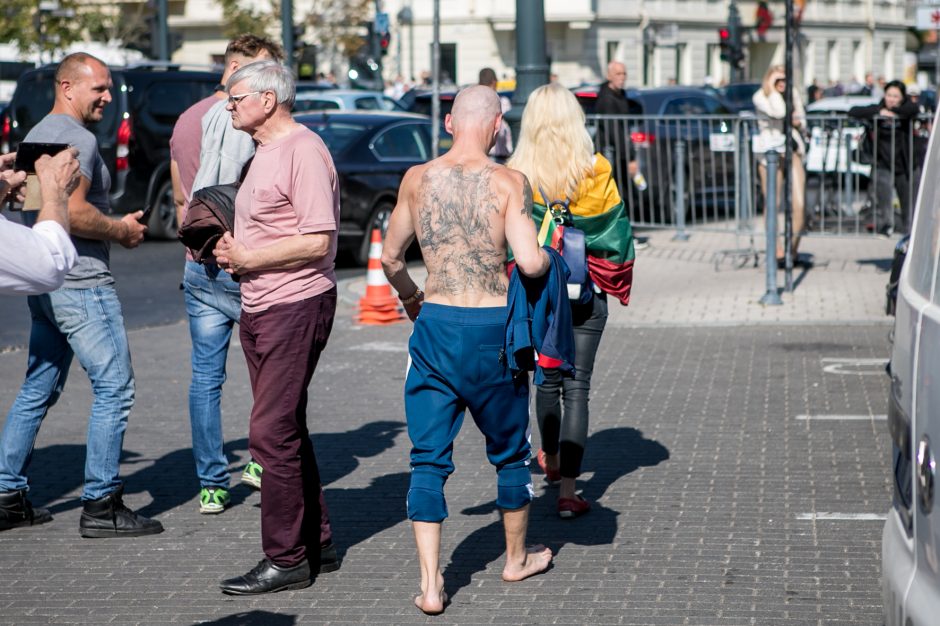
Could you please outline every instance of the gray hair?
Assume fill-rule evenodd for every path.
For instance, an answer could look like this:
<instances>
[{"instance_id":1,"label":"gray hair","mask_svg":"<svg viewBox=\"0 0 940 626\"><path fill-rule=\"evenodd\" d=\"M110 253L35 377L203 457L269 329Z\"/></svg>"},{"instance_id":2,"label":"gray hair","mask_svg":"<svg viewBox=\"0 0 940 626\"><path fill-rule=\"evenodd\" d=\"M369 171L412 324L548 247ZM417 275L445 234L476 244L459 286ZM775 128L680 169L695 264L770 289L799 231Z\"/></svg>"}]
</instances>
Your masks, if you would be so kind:
<instances>
[{"instance_id":1,"label":"gray hair","mask_svg":"<svg viewBox=\"0 0 940 626\"><path fill-rule=\"evenodd\" d=\"M270 91L275 92L278 104L285 106L288 110L292 108L295 100L295 80L290 69L273 60L261 60L243 66L230 77L226 85L226 91L230 91L232 87L239 82L246 81L250 91L256 91L263 92Z\"/></svg>"}]
</instances>

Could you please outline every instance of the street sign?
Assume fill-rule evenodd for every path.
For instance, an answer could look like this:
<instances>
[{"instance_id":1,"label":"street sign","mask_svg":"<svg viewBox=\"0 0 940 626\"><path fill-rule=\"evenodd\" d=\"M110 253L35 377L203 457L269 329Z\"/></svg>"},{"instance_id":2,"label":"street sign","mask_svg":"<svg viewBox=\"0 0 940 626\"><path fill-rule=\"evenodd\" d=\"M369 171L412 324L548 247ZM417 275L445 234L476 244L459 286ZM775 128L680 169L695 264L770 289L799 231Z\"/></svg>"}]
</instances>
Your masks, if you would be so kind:
<instances>
[{"instance_id":1,"label":"street sign","mask_svg":"<svg viewBox=\"0 0 940 626\"><path fill-rule=\"evenodd\" d=\"M917 8L916 17L916 29L921 30L940 30L940 6L926 6Z\"/></svg>"},{"instance_id":2,"label":"street sign","mask_svg":"<svg viewBox=\"0 0 940 626\"><path fill-rule=\"evenodd\" d=\"M375 23L376 31L380 33L384 33L389 32L390 28L389 14L384 12L380 12L376 14Z\"/></svg>"}]
</instances>

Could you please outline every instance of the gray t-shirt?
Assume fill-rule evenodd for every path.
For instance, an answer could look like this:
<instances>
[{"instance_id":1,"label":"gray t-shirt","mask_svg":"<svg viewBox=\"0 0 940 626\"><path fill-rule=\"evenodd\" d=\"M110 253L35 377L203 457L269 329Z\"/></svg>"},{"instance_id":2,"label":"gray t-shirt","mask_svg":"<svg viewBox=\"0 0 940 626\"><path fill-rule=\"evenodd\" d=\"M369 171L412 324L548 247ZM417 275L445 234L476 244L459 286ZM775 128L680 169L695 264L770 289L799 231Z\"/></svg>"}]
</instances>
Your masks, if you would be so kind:
<instances>
[{"instance_id":1,"label":"gray t-shirt","mask_svg":"<svg viewBox=\"0 0 940 626\"><path fill-rule=\"evenodd\" d=\"M49 114L30 130L24 141L37 142L67 143L77 148L81 175L92 181L85 199L104 214L110 214L109 192L111 183L110 173L99 151L96 137L72 116L64 114ZM67 275L63 287L68 288L87 288L114 283L109 267L110 241L88 239L70 235L79 255L78 262Z\"/></svg>"}]
</instances>

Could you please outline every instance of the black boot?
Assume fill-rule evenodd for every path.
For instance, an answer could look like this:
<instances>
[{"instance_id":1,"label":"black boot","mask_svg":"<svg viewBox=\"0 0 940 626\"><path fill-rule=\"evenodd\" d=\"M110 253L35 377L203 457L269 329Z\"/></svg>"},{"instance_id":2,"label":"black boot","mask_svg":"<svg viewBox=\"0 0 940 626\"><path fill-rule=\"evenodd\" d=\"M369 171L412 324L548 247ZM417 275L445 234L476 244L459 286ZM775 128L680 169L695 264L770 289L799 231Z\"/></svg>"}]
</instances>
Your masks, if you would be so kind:
<instances>
[{"instance_id":1,"label":"black boot","mask_svg":"<svg viewBox=\"0 0 940 626\"><path fill-rule=\"evenodd\" d=\"M280 567L268 559L264 559L245 575L221 581L220 586L222 592L229 595L253 595L305 588L312 584L311 572L309 562L305 560L294 567Z\"/></svg>"},{"instance_id":2,"label":"black boot","mask_svg":"<svg viewBox=\"0 0 940 626\"><path fill-rule=\"evenodd\" d=\"M37 525L51 521L53 517L48 510L41 508L33 508L30 502L26 498L26 489L21 490L4 492L0 493L0 531L18 527Z\"/></svg>"},{"instance_id":3,"label":"black boot","mask_svg":"<svg viewBox=\"0 0 940 626\"><path fill-rule=\"evenodd\" d=\"M341 561L340 561L334 544L331 541L320 546L319 574L334 572L340 569Z\"/></svg>"},{"instance_id":4,"label":"black boot","mask_svg":"<svg viewBox=\"0 0 940 626\"><path fill-rule=\"evenodd\" d=\"M80 533L82 537L91 538L122 537L128 537L158 534L164 530L160 522L143 517L132 511L124 505L122 498L123 492L123 485L113 492L99 499L84 502L80 523Z\"/></svg>"}]
</instances>

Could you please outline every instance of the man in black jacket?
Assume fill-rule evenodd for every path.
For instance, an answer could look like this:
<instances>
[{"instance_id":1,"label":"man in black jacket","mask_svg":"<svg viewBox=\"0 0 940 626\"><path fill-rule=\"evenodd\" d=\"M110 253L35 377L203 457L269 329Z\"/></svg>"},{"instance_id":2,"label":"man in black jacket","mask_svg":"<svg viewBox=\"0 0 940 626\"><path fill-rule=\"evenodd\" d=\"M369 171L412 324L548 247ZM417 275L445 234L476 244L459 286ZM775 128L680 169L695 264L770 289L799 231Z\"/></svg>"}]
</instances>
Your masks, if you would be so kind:
<instances>
[{"instance_id":1,"label":"man in black jacket","mask_svg":"<svg viewBox=\"0 0 940 626\"><path fill-rule=\"evenodd\" d=\"M596 139L597 149L612 163L615 175L622 188L625 184L623 177L625 170L631 180L639 171L634 149L629 139L627 122L621 118L599 122ZM624 90L627 77L625 65L617 61L611 61L607 67L607 81L599 88L596 106L596 114L623 116L630 114L630 105Z\"/></svg>"}]
</instances>

